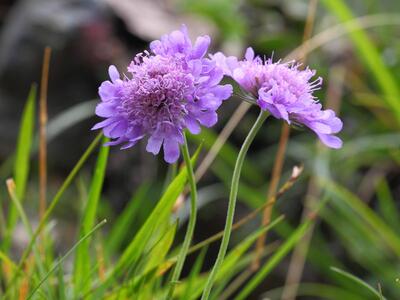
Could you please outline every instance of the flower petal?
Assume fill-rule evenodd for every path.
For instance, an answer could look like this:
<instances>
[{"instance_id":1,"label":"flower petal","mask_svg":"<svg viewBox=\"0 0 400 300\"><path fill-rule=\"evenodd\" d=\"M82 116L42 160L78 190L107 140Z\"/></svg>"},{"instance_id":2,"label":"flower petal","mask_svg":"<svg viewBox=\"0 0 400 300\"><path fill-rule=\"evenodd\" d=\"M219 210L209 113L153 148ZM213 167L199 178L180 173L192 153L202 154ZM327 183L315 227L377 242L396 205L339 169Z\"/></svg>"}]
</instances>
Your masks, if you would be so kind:
<instances>
[{"instance_id":1,"label":"flower petal","mask_svg":"<svg viewBox=\"0 0 400 300\"><path fill-rule=\"evenodd\" d=\"M179 147L179 143L174 139L165 139L163 146L164 152L164 158L166 162L170 163L174 163L178 160L180 153Z\"/></svg>"},{"instance_id":2,"label":"flower petal","mask_svg":"<svg viewBox=\"0 0 400 300\"><path fill-rule=\"evenodd\" d=\"M205 35L206 36L201 36L197 38L192 50L191 57L193 59L198 59L203 57L206 53L210 44L211 40L209 36Z\"/></svg>"},{"instance_id":3,"label":"flower petal","mask_svg":"<svg viewBox=\"0 0 400 300\"><path fill-rule=\"evenodd\" d=\"M255 56L254 50L250 47L249 46L246 50L245 55L245 59L248 61L253 61L253 60Z\"/></svg>"},{"instance_id":4,"label":"flower petal","mask_svg":"<svg viewBox=\"0 0 400 300\"><path fill-rule=\"evenodd\" d=\"M185 117L186 125L189 131L193 134L199 134L201 130L200 126L196 120L192 117L190 116Z\"/></svg>"},{"instance_id":5,"label":"flower petal","mask_svg":"<svg viewBox=\"0 0 400 300\"><path fill-rule=\"evenodd\" d=\"M338 137L332 135L322 134L317 134L321 142L327 146L331 148L337 149L341 148L343 143L342 140Z\"/></svg>"},{"instance_id":6,"label":"flower petal","mask_svg":"<svg viewBox=\"0 0 400 300\"><path fill-rule=\"evenodd\" d=\"M114 105L107 102L100 102L96 107L95 111L96 115L100 116L101 117L112 117L114 114L115 116L115 109Z\"/></svg>"},{"instance_id":7,"label":"flower petal","mask_svg":"<svg viewBox=\"0 0 400 300\"><path fill-rule=\"evenodd\" d=\"M163 138L161 136L154 134L149 137L148 142L146 147L146 151L156 155L159 153L161 146L163 142Z\"/></svg>"},{"instance_id":8,"label":"flower petal","mask_svg":"<svg viewBox=\"0 0 400 300\"><path fill-rule=\"evenodd\" d=\"M114 65L111 65L108 70L109 76L112 82L115 83L119 78L120 80L120 75L117 69Z\"/></svg>"}]
</instances>

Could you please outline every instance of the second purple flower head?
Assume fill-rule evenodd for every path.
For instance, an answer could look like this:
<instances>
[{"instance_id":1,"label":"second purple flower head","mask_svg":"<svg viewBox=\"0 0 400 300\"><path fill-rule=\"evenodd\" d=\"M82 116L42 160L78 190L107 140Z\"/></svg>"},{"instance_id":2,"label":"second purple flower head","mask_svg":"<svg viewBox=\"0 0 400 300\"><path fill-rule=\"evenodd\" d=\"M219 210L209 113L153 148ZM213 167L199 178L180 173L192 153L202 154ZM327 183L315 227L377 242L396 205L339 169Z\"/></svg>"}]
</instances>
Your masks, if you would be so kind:
<instances>
[{"instance_id":1,"label":"second purple flower head","mask_svg":"<svg viewBox=\"0 0 400 300\"><path fill-rule=\"evenodd\" d=\"M336 116L334 111L329 109L323 110L321 105L313 94L314 91L319 89L323 79L319 77L313 81L310 80L315 76L315 71L308 68L302 70L298 68L301 65L294 62L287 63L275 62L270 59L264 60L257 56L255 56L252 48L248 48L245 55L245 59L240 61L235 57L227 57L220 53L216 53L213 57L217 64L223 69L225 74L231 77L240 85L243 90L254 98L261 109L269 111L275 118L283 119L290 124L292 122L306 126L316 133L322 143L331 148L342 148L342 143L341 139L335 136L342 128L342 121Z\"/></svg>"},{"instance_id":2,"label":"second purple flower head","mask_svg":"<svg viewBox=\"0 0 400 300\"><path fill-rule=\"evenodd\" d=\"M224 100L229 98L232 93L232 85L219 85L224 74L221 68L217 67L216 62L205 57L210 43L210 36L202 36L197 38L193 45L189 38L186 27L182 26L181 30L173 32L150 44L150 53L146 51L137 55L127 69L128 75L120 75L115 66L110 66L109 71L110 81L103 82L99 89L101 101L96 108L96 114L106 119L96 124L93 129L103 129L104 135L112 139L109 145L123 144L122 149L131 147L143 138L148 137L146 150L157 155L163 145L164 159L169 163L173 163L178 159L180 154L179 145L183 143L183 130L187 128L192 134L199 134L201 125L211 128L218 120L216 111Z\"/></svg>"}]
</instances>

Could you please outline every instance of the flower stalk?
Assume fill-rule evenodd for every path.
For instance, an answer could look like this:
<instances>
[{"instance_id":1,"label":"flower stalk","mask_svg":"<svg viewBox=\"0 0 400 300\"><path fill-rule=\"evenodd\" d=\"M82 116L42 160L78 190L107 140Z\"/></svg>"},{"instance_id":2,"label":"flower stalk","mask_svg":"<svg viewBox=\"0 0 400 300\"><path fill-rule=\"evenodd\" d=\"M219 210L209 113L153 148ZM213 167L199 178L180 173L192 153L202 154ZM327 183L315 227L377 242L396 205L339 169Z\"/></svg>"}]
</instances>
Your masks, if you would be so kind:
<instances>
[{"instance_id":1,"label":"flower stalk","mask_svg":"<svg viewBox=\"0 0 400 300\"><path fill-rule=\"evenodd\" d=\"M192 164L190 157L187 140L185 134L183 134L184 139L184 143L181 147L183 156L187 171L189 185L190 185L191 194L190 199L190 214L189 221L183 244L178 257L177 262L172 275L169 289L167 295L166 299L172 299L173 294L175 286L178 281L180 277L181 273L192 239L194 231L197 215L197 190L195 177Z\"/></svg>"},{"instance_id":2,"label":"flower stalk","mask_svg":"<svg viewBox=\"0 0 400 300\"><path fill-rule=\"evenodd\" d=\"M251 144L262 125L266 119L269 115L269 112L260 111L258 118L249 132L241 148L236 161L232 179L226 220L223 237L221 243L218 255L213 268L209 276L204 290L202 296L201 300L208 300L211 290L216 279L216 276L221 267L226 254L230 238L234 216L239 184L240 176L245 157Z\"/></svg>"}]
</instances>

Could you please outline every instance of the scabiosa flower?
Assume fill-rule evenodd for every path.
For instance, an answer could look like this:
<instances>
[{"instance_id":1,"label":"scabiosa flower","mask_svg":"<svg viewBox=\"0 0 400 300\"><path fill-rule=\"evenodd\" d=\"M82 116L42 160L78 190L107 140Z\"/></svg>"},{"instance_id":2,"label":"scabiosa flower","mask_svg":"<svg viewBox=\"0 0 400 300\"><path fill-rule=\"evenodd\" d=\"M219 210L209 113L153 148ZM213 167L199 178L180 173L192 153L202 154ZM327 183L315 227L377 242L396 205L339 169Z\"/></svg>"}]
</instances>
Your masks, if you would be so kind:
<instances>
[{"instance_id":1,"label":"scabiosa flower","mask_svg":"<svg viewBox=\"0 0 400 300\"><path fill-rule=\"evenodd\" d=\"M283 119L290 124L293 123L305 125L316 133L320 140L327 146L333 148L341 148L342 144L341 139L335 136L342 128L342 121L335 115L334 111L329 109L323 110L321 105L313 94L314 91L319 89L322 83L321 76L311 82L311 80L317 72L308 68L301 70L299 68L300 64L293 62L286 63L274 62L270 59L264 60L257 56L255 56L252 48L248 48L246 52L244 60L239 61L234 57L226 57L220 52L212 56L215 62L223 69L225 74L231 77L248 93L255 99L259 107L263 110L267 110L275 117L279 119Z\"/></svg>"},{"instance_id":2,"label":"scabiosa flower","mask_svg":"<svg viewBox=\"0 0 400 300\"><path fill-rule=\"evenodd\" d=\"M96 114L106 119L95 125L93 129L102 128L105 135L113 140L108 145L123 144L121 150L131 147L143 138L148 137L146 150L156 155L163 145L165 162L173 163L180 157L179 145L183 143L183 131L186 127L191 133L196 134L200 133L200 125L211 127L217 122L217 115L216 111L224 100L229 98L232 93L232 85L219 85L223 77L223 72L213 60L205 57L211 40L208 36L199 36L193 46L190 40L186 28L182 26L181 30L175 31L150 44L150 51L138 54L127 68L127 75L121 76L115 66L110 66L109 71L110 81L103 82L99 89L101 101L96 108Z\"/></svg>"}]
</instances>

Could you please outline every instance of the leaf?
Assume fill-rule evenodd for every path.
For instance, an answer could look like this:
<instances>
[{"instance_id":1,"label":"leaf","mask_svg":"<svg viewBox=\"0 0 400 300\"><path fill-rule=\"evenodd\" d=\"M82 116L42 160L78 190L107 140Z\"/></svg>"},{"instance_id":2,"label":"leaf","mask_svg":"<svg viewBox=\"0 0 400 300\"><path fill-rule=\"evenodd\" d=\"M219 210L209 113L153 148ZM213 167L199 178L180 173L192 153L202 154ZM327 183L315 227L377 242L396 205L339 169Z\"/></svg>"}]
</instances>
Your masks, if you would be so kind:
<instances>
[{"instance_id":1,"label":"leaf","mask_svg":"<svg viewBox=\"0 0 400 300\"><path fill-rule=\"evenodd\" d=\"M35 112L36 90L36 85L32 85L28 96L22 116L20 126L14 162L14 176L16 187L16 194L20 202L24 200L27 181L28 179L30 164L30 155L35 125ZM3 249L8 250L11 243L11 237L18 218L18 213L15 206L11 204L8 215L7 230L7 235L4 239L3 244Z\"/></svg>"},{"instance_id":2,"label":"leaf","mask_svg":"<svg viewBox=\"0 0 400 300\"><path fill-rule=\"evenodd\" d=\"M323 179L323 181L325 188L335 195L341 199L356 213L361 216L364 221L370 225L370 230L375 231L385 242L392 250L397 256L400 256L400 238L377 214L355 195L349 191L344 187L331 181Z\"/></svg>"},{"instance_id":3,"label":"leaf","mask_svg":"<svg viewBox=\"0 0 400 300\"><path fill-rule=\"evenodd\" d=\"M99 294L121 275L124 270L127 270L133 266L136 266L140 258L143 254L150 241L158 238L153 234L161 225L166 224L166 222L170 217L172 209L179 195L183 192L187 179L187 175L186 168L182 168L182 169L174 180L170 184L152 212L133 239L122 254L120 258L117 262L113 270L104 282L97 287L96 297ZM200 152L201 148L199 146L192 159L195 163Z\"/></svg>"},{"instance_id":4,"label":"leaf","mask_svg":"<svg viewBox=\"0 0 400 300\"><path fill-rule=\"evenodd\" d=\"M122 245L125 240L129 235L132 230L135 220L140 213L143 201L147 200L148 193L150 189L150 184L142 184L137 190L129 202L120 215L114 223L108 236L106 245L106 250L109 256L122 246Z\"/></svg>"},{"instance_id":5,"label":"leaf","mask_svg":"<svg viewBox=\"0 0 400 300\"><path fill-rule=\"evenodd\" d=\"M53 266L45 275L41 280L37 286L33 289L31 293L28 297L27 300L31 299L40 288L43 283L45 283L51 274L60 267L67 257L72 254L79 245L86 240L92 235L101 227L106 223L105 219L98 224L91 230L80 239L71 249L67 251L67 253L58 260Z\"/></svg>"},{"instance_id":6,"label":"leaf","mask_svg":"<svg viewBox=\"0 0 400 300\"><path fill-rule=\"evenodd\" d=\"M305 283L301 282L303 283L299 283L297 294L298 297L304 296L305 297L312 297L317 299L336 300L365 300L365 297L359 295L338 287L326 284L312 283ZM282 292L283 288L279 287L269 291L264 294L265 299L280 299Z\"/></svg>"},{"instance_id":7,"label":"leaf","mask_svg":"<svg viewBox=\"0 0 400 300\"><path fill-rule=\"evenodd\" d=\"M269 224L269 226L259 229L253 233L240 243L233 249L228 253L223 262L220 269L216 275L216 283L219 283L223 280L229 279L235 275L233 271L238 263L240 259L261 234L263 234L272 228L285 218L281 216ZM191 284L194 288L191 288L190 295L195 299L200 296L206 283L208 277L207 274L202 274L203 275L195 280L193 278ZM176 292L179 296L186 288L187 282L183 282L177 288Z\"/></svg>"},{"instance_id":8,"label":"leaf","mask_svg":"<svg viewBox=\"0 0 400 300\"><path fill-rule=\"evenodd\" d=\"M361 58L374 76L385 96L386 103L388 107L388 110L393 112L399 124L400 124L400 89L398 88L398 84L388 68L385 65L379 52L363 30L351 31L349 35L359 53ZM354 19L352 12L343 0L323 0L322 2L329 10L329 11L335 15L343 22L349 21Z\"/></svg>"},{"instance_id":9,"label":"leaf","mask_svg":"<svg viewBox=\"0 0 400 300\"><path fill-rule=\"evenodd\" d=\"M62 196L86 161L90 155L96 147L100 141L102 134L98 134L97 136L89 146L72 170L65 180L52 200L44 215L29 242L28 246L25 248L19 263L17 267L21 269L25 263L31 251L35 244L37 238L44 227L54 209L60 200ZM10 285L14 283L18 276L13 276Z\"/></svg>"},{"instance_id":10,"label":"leaf","mask_svg":"<svg viewBox=\"0 0 400 300\"><path fill-rule=\"evenodd\" d=\"M377 187L377 196L379 203L379 210L383 216L383 219L387 221L392 227L396 228L400 228L400 215L396 206L395 201L391 193L390 188L386 180L382 180Z\"/></svg>"},{"instance_id":11,"label":"leaf","mask_svg":"<svg viewBox=\"0 0 400 300\"><path fill-rule=\"evenodd\" d=\"M109 147L100 147L100 149L91 184L87 201L84 209L79 231L79 239L86 235L95 224L98 204L100 198L106 171L107 162L109 151ZM85 287L83 285L84 281L84 276L90 273L91 266L90 247L89 243L91 239L85 239L77 249L75 259L74 273L73 277L76 289L80 290ZM109 140L104 137L103 140L103 144Z\"/></svg>"},{"instance_id":12,"label":"leaf","mask_svg":"<svg viewBox=\"0 0 400 300\"><path fill-rule=\"evenodd\" d=\"M198 256L194 264L188 277L181 297L179 298L182 300L189 300L195 298L191 295L192 293L192 289L195 284L195 281L198 276L199 275L204 262L205 256L207 252L207 247L204 247Z\"/></svg>"},{"instance_id":13,"label":"leaf","mask_svg":"<svg viewBox=\"0 0 400 300\"><path fill-rule=\"evenodd\" d=\"M351 281L363 287L371 293L376 296L377 299L381 299L381 294L371 286L367 283L359 278L343 270L333 267L331 267L331 270L337 273Z\"/></svg>"},{"instance_id":14,"label":"leaf","mask_svg":"<svg viewBox=\"0 0 400 300\"><path fill-rule=\"evenodd\" d=\"M175 235L177 230L178 223L176 223L171 226L169 226L168 230L164 233L161 239L153 248L148 255L149 257L148 261L146 263L144 268L144 272L147 272L161 265L170 249L174 240Z\"/></svg>"},{"instance_id":15,"label":"leaf","mask_svg":"<svg viewBox=\"0 0 400 300\"><path fill-rule=\"evenodd\" d=\"M308 230L313 221L312 220L308 220L300 225L289 237L285 242L272 256L260 269L254 276L243 288L235 300L241 300L246 299L249 295L265 278L278 264L289 252L305 234Z\"/></svg>"}]
</instances>

